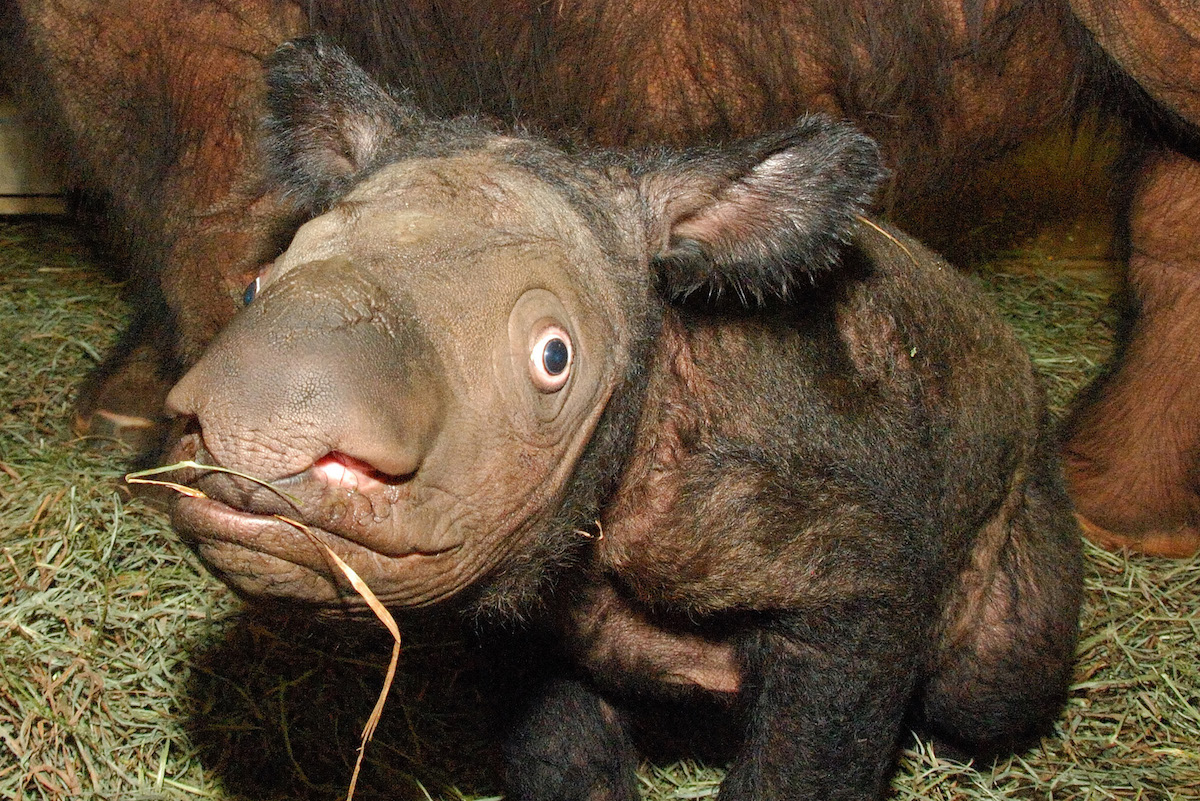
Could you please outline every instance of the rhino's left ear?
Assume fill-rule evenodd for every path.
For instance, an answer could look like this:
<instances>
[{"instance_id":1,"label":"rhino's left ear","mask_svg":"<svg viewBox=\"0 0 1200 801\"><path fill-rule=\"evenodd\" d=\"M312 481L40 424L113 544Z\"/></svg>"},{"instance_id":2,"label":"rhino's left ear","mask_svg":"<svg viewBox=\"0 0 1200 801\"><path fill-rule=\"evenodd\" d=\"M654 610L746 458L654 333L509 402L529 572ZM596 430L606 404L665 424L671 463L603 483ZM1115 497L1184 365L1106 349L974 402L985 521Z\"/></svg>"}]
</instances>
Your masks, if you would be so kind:
<instances>
[{"instance_id":1,"label":"rhino's left ear","mask_svg":"<svg viewBox=\"0 0 1200 801\"><path fill-rule=\"evenodd\" d=\"M285 43L266 61L267 109L265 145L268 177L283 188L301 207L315 214L323 211L361 177L404 153L426 120L415 108L386 92L342 50L318 37L306 37Z\"/></svg>"},{"instance_id":2,"label":"rhino's left ear","mask_svg":"<svg viewBox=\"0 0 1200 801\"><path fill-rule=\"evenodd\" d=\"M821 116L811 116L785 131L706 153L667 157L641 179L641 193L649 208L652 255L663 292L673 298L685 297L698 290L714 296L731 293L747 304L760 304L770 297L787 298L810 274L833 267L885 172L876 143L853 128Z\"/></svg>"}]
</instances>

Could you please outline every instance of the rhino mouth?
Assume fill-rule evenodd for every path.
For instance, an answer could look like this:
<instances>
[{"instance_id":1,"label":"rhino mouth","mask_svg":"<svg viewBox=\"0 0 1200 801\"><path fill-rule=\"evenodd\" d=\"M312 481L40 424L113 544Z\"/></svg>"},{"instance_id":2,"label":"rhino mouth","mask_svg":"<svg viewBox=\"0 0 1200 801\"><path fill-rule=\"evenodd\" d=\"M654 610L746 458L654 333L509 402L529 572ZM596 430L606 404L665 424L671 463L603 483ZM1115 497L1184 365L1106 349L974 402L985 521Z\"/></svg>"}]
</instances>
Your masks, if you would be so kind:
<instances>
[{"instance_id":1,"label":"rhino mouth","mask_svg":"<svg viewBox=\"0 0 1200 801\"><path fill-rule=\"evenodd\" d=\"M458 545L438 550L383 555L351 540L315 526L298 527L275 516L246 512L210 498L180 498L172 509L172 522L181 536L198 555L207 568L242 595L253 598L309 602L322 605L357 606L364 605L322 546L329 548L362 575L378 571L381 560L387 562L387 573L419 573L433 565L419 563L452 559ZM452 592L438 592L436 588L419 591L390 586L396 582L367 578L367 583L384 603L391 605L420 606L440 601Z\"/></svg>"},{"instance_id":2,"label":"rhino mouth","mask_svg":"<svg viewBox=\"0 0 1200 801\"><path fill-rule=\"evenodd\" d=\"M405 514L414 505L412 478L390 476L346 455L329 453L298 473L268 482L226 473L201 446L193 461L214 466L210 469L189 468L172 478L200 493L176 498L172 506L172 522L177 532L196 552L208 568L243 595L342 605L361 602L325 548L332 550L359 574L383 602L411 606L430 604L454 593L454 588L446 585L445 574L452 574L463 543L457 536L431 535L421 523L424 515Z\"/></svg>"}]
</instances>

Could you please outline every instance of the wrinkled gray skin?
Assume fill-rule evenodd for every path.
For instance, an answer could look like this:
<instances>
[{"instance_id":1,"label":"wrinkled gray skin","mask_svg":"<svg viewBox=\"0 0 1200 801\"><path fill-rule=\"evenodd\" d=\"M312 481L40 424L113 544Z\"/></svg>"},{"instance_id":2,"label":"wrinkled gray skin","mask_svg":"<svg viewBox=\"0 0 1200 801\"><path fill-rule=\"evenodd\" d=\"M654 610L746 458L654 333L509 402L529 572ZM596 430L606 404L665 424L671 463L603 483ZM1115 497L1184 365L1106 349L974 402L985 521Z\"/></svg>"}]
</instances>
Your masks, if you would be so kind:
<instances>
[{"instance_id":1,"label":"wrinkled gray skin","mask_svg":"<svg viewBox=\"0 0 1200 801\"><path fill-rule=\"evenodd\" d=\"M608 258L581 218L544 185L485 151L437 160L415 160L384 168L329 212L305 225L265 277L260 295L170 394L173 408L198 415L209 457L217 463L275 483L299 503L305 521L335 536L338 547L384 601L401 605L433 603L470 584L521 549L544 527L616 386L624 380L651 290L642 241L633 241L623 263ZM343 594L325 559L299 530L280 521L232 515L209 501L184 501L176 518L184 528L216 526L229 534L200 548L204 557L249 592L333 603ZM531 348L552 325L569 332L575 355L568 387L558 392L540 392L531 377ZM260 488L249 505L286 514L292 506ZM350 457L351 473L313 465L331 452ZM630 208L621 225L636 232L642 225Z\"/></svg>"},{"instance_id":2,"label":"wrinkled gray skin","mask_svg":"<svg viewBox=\"0 0 1200 801\"><path fill-rule=\"evenodd\" d=\"M720 795L727 799L880 798L906 718L964 747L986 754L1033 738L1055 717L1070 678L1080 592L1078 534L1042 429L1046 412L1027 357L966 281L914 241L859 217L882 173L875 145L846 126L811 117L783 133L702 153L569 154L532 138L495 133L469 121L435 123L385 94L335 48L303 40L277 53L269 69L269 158L275 178L313 218L262 276L253 298L169 395L169 407L192 423L174 453L248 474L271 486L207 470L182 476L208 496L177 499L173 521L209 566L242 593L346 609L362 606L313 539L333 549L393 608L454 600L479 619L527 619L549 628L582 672L535 691L507 740L510 791L522 799L633 799L635 791L626 717L641 696L719 698L736 710L745 736Z\"/></svg>"}]
</instances>

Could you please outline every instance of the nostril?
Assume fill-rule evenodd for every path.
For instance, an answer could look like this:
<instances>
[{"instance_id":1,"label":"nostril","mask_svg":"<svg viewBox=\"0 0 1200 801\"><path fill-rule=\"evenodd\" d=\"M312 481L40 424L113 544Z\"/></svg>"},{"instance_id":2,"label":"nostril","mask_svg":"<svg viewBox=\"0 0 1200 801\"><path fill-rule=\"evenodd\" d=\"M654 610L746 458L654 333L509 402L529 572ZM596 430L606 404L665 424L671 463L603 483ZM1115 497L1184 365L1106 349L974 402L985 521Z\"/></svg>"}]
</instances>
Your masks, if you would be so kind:
<instances>
[{"instance_id":1,"label":"nostril","mask_svg":"<svg viewBox=\"0 0 1200 801\"><path fill-rule=\"evenodd\" d=\"M412 475L397 475L386 473L367 462L337 451L332 451L316 461L312 466L313 474L324 480L330 485L363 492L379 487L399 485L409 480Z\"/></svg>"},{"instance_id":2,"label":"nostril","mask_svg":"<svg viewBox=\"0 0 1200 801\"><path fill-rule=\"evenodd\" d=\"M166 464L173 464L190 461L203 462L207 455L204 451L203 434L198 419L192 416L180 416L172 419L168 437L163 443L164 449L161 454L164 458Z\"/></svg>"},{"instance_id":3,"label":"nostril","mask_svg":"<svg viewBox=\"0 0 1200 801\"><path fill-rule=\"evenodd\" d=\"M176 461L195 460L202 447L202 432L198 418L192 416L187 421L171 454Z\"/></svg>"}]
</instances>

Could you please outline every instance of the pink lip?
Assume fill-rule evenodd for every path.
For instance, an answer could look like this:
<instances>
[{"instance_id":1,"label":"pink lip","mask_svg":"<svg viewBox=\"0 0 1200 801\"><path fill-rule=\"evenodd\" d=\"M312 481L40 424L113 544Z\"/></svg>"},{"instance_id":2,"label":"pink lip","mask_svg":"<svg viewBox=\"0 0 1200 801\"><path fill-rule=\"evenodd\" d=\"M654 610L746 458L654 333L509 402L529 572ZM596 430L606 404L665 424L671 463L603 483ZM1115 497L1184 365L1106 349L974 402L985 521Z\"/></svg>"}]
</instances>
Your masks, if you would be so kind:
<instances>
[{"instance_id":1,"label":"pink lip","mask_svg":"<svg viewBox=\"0 0 1200 801\"><path fill-rule=\"evenodd\" d=\"M398 483L403 480L383 473L367 463L339 452L331 452L314 463L310 469L313 476L324 481L330 486L363 493L370 493Z\"/></svg>"}]
</instances>

